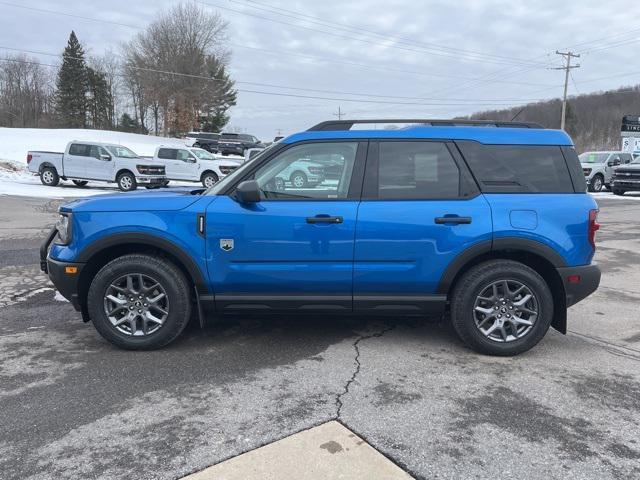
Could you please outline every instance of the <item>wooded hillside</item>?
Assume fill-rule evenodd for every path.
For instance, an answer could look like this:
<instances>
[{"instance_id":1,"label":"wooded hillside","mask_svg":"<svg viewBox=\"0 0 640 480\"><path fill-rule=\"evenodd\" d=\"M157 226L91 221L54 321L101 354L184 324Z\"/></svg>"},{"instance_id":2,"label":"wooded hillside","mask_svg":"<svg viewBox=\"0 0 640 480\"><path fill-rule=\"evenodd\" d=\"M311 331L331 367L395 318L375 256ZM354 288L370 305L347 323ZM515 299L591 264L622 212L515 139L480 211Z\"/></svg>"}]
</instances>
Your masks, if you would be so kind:
<instances>
[{"instance_id":1,"label":"wooded hillside","mask_svg":"<svg viewBox=\"0 0 640 480\"><path fill-rule=\"evenodd\" d=\"M573 138L578 152L589 150L596 150L619 149L621 144L620 133L620 128L623 115L627 114L640 115L640 85L614 90L570 97L568 101L567 120L567 131ZM497 110L478 112L466 118L475 119L510 120L522 110L515 120L537 122L548 128L559 128L562 104L560 99L526 105L502 110Z\"/></svg>"}]
</instances>

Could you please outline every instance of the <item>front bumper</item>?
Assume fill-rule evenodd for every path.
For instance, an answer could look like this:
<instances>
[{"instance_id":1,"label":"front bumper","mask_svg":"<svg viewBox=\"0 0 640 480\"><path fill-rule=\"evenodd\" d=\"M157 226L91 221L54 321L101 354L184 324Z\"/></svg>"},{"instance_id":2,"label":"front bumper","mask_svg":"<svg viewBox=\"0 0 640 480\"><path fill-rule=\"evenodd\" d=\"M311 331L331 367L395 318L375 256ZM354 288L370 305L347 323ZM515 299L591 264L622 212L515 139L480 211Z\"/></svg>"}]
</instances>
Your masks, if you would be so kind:
<instances>
[{"instance_id":1,"label":"front bumper","mask_svg":"<svg viewBox=\"0 0 640 480\"><path fill-rule=\"evenodd\" d=\"M163 185L167 180L166 176L136 176L136 179L137 183L149 185Z\"/></svg>"},{"instance_id":2,"label":"front bumper","mask_svg":"<svg viewBox=\"0 0 640 480\"><path fill-rule=\"evenodd\" d=\"M612 180L612 185L615 187L626 190L633 190L640 191L640 180L631 179L629 180L616 178Z\"/></svg>"},{"instance_id":3,"label":"front bumper","mask_svg":"<svg viewBox=\"0 0 640 480\"><path fill-rule=\"evenodd\" d=\"M599 267L595 263L590 265L574 267L564 267L556 268L561 277L565 291L567 307L574 305L596 291L599 285L601 277L601 272Z\"/></svg>"},{"instance_id":4,"label":"front bumper","mask_svg":"<svg viewBox=\"0 0 640 480\"><path fill-rule=\"evenodd\" d=\"M78 291L80 275L85 264L81 263L73 263L51 259L48 255L49 247L56 236L57 232L54 227L50 232L40 249L40 267L43 272L47 274L49 278L60 293L64 297L70 302L77 311L81 310Z\"/></svg>"}]
</instances>

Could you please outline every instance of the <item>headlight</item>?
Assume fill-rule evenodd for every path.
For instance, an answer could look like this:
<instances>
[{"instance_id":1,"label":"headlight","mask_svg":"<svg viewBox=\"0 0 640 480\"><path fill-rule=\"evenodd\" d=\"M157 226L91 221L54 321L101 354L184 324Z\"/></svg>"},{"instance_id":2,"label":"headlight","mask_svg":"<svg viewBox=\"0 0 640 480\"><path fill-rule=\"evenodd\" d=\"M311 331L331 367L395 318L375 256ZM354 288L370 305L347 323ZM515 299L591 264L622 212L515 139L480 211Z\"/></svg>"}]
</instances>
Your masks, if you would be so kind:
<instances>
[{"instance_id":1,"label":"headlight","mask_svg":"<svg viewBox=\"0 0 640 480\"><path fill-rule=\"evenodd\" d=\"M56 223L56 229L58 233L58 240L56 243L63 245L67 245L71 239L71 218L70 214L60 214Z\"/></svg>"}]
</instances>

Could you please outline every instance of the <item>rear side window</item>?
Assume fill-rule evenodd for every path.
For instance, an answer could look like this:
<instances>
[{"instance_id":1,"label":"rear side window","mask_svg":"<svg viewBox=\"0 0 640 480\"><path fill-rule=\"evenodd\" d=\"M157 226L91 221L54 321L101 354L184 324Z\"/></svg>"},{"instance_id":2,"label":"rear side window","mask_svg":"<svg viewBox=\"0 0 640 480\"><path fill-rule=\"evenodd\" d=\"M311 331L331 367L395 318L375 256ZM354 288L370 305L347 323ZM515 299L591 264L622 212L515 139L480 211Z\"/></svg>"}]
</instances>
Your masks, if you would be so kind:
<instances>
[{"instance_id":1,"label":"rear side window","mask_svg":"<svg viewBox=\"0 0 640 480\"><path fill-rule=\"evenodd\" d=\"M176 149L162 148L158 150L158 158L163 159L176 159L176 155L177 151Z\"/></svg>"},{"instance_id":2,"label":"rear side window","mask_svg":"<svg viewBox=\"0 0 640 480\"><path fill-rule=\"evenodd\" d=\"M90 150L91 146L90 145L80 144L72 144L69 149L69 153L70 155L81 156L90 156Z\"/></svg>"},{"instance_id":3,"label":"rear side window","mask_svg":"<svg viewBox=\"0 0 640 480\"><path fill-rule=\"evenodd\" d=\"M570 173L561 150L560 146L504 145L486 145L471 141L456 142L483 192L492 193L526 192L531 193L574 193L574 188Z\"/></svg>"},{"instance_id":4,"label":"rear side window","mask_svg":"<svg viewBox=\"0 0 640 480\"><path fill-rule=\"evenodd\" d=\"M378 182L378 199L423 199L456 198L460 196L460 172L452 156L444 143L436 142L387 142L381 141L379 149Z\"/></svg>"}]
</instances>

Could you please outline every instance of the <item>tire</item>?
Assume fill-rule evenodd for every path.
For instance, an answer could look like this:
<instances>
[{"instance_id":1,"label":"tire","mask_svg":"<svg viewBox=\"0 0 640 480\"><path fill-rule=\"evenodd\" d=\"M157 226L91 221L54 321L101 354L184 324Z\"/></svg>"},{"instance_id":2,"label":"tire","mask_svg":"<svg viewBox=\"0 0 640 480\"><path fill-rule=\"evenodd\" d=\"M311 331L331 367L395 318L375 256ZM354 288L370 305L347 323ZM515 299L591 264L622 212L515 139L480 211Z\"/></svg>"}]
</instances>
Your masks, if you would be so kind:
<instances>
[{"instance_id":1,"label":"tire","mask_svg":"<svg viewBox=\"0 0 640 480\"><path fill-rule=\"evenodd\" d=\"M79 187L83 187L87 185L88 183L88 181L80 180L72 180L72 181L75 185Z\"/></svg>"},{"instance_id":2,"label":"tire","mask_svg":"<svg viewBox=\"0 0 640 480\"><path fill-rule=\"evenodd\" d=\"M491 260L472 267L456 282L451 298L451 320L454 328L460 339L477 352L484 354L502 356L512 356L525 352L534 346L544 337L553 319L554 306L552 294L546 282L536 271L521 263L509 260ZM513 294L520 284L525 287L516 296L504 295L504 280ZM522 305L517 305L524 294L531 294L531 299ZM532 312L537 311L536 317L519 309L526 309ZM478 307L488 311L487 314L479 312ZM530 322L532 325L523 325L520 321ZM493 292L492 298L487 297L487 292ZM492 284L497 284L497 291L492 288ZM518 323L513 322L515 318L519 319ZM495 326L495 330L487 334Z\"/></svg>"},{"instance_id":3,"label":"tire","mask_svg":"<svg viewBox=\"0 0 640 480\"><path fill-rule=\"evenodd\" d=\"M137 182L134 175L130 171L121 172L117 177L116 181L120 190L124 192L136 190L137 188Z\"/></svg>"},{"instance_id":4,"label":"tire","mask_svg":"<svg viewBox=\"0 0 640 480\"><path fill-rule=\"evenodd\" d=\"M301 171L294 171L290 177L290 181L293 187L296 188L306 188L308 185L307 177L305 173Z\"/></svg>"},{"instance_id":5,"label":"tire","mask_svg":"<svg viewBox=\"0 0 640 480\"><path fill-rule=\"evenodd\" d=\"M151 350L165 346L177 338L187 325L191 312L191 290L189 281L178 267L169 261L160 257L142 254L130 254L114 259L97 272L91 283L87 299L87 306L91 320L102 337L120 348L131 350ZM146 323L146 333L143 319L147 314L159 320L163 320L161 324L150 320ZM132 277L132 294L127 291L127 275ZM141 293L139 277L143 278L143 287L150 289L145 293ZM159 297L163 292L165 296L155 301L156 307L148 300ZM106 299L107 294L120 301L116 302ZM116 309L121 300L126 303ZM158 287L154 287L153 282L157 282ZM110 320L107 310L112 314ZM118 289L114 288L114 284L118 284ZM113 324L121 322L118 326Z\"/></svg>"},{"instance_id":6,"label":"tire","mask_svg":"<svg viewBox=\"0 0 640 480\"><path fill-rule=\"evenodd\" d=\"M44 167L40 173L40 179L42 184L46 186L56 186L60 183L60 178L55 168L51 167Z\"/></svg>"},{"instance_id":7,"label":"tire","mask_svg":"<svg viewBox=\"0 0 640 480\"><path fill-rule=\"evenodd\" d=\"M604 184L604 179L602 175L600 174L595 174L589 183L588 188L589 192L601 192Z\"/></svg>"},{"instance_id":8,"label":"tire","mask_svg":"<svg viewBox=\"0 0 640 480\"><path fill-rule=\"evenodd\" d=\"M158 189L162 188L163 185L146 185L145 188L151 190Z\"/></svg>"},{"instance_id":9,"label":"tire","mask_svg":"<svg viewBox=\"0 0 640 480\"><path fill-rule=\"evenodd\" d=\"M612 190L613 194L617 196L622 196L624 195L626 191L622 189L616 188L614 187Z\"/></svg>"},{"instance_id":10,"label":"tire","mask_svg":"<svg viewBox=\"0 0 640 480\"><path fill-rule=\"evenodd\" d=\"M211 171L208 171L202 174L201 181L202 183L205 188L209 188L219 181L219 179L216 173Z\"/></svg>"}]
</instances>

